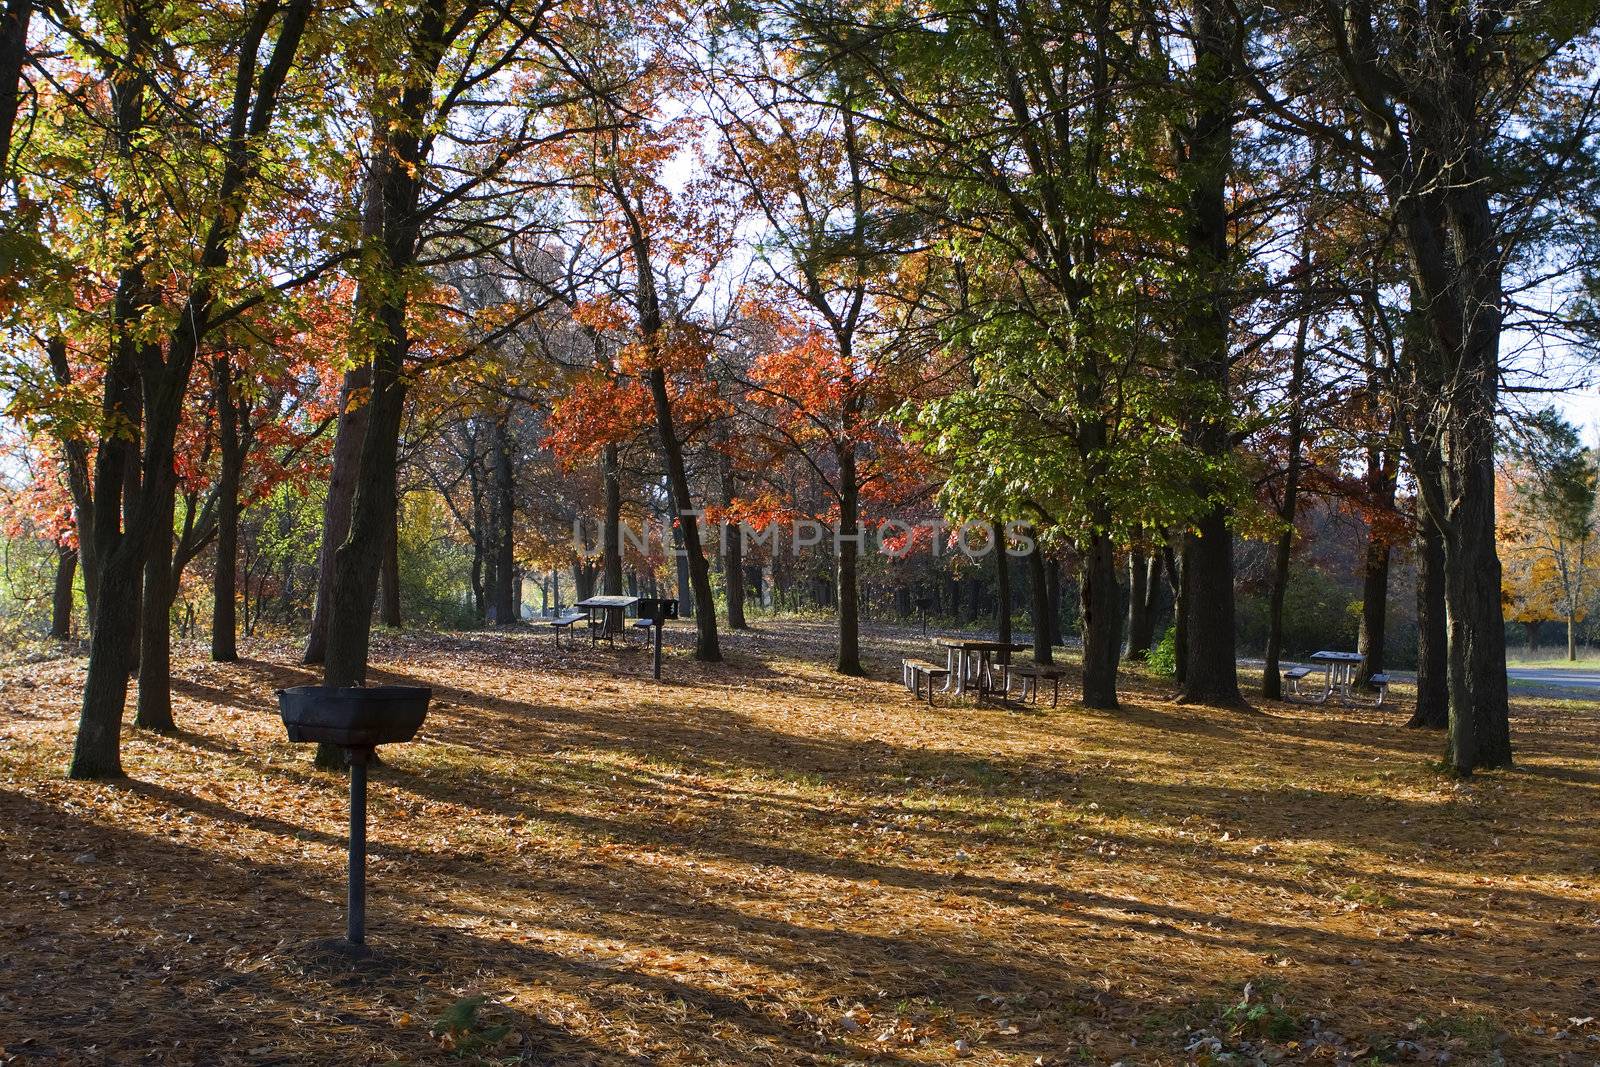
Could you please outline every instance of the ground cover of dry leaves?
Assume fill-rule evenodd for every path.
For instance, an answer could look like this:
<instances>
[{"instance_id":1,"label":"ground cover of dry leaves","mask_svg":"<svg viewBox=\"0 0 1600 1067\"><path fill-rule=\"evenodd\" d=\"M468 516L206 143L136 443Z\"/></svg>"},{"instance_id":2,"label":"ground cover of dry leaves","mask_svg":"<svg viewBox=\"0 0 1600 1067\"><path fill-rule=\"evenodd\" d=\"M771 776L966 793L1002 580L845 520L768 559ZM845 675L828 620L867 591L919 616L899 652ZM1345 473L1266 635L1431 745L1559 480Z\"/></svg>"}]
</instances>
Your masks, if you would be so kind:
<instances>
[{"instance_id":1,"label":"ground cover of dry leaves","mask_svg":"<svg viewBox=\"0 0 1600 1067\"><path fill-rule=\"evenodd\" d=\"M128 734L123 782L64 780L83 660L69 657L0 669L0 1063L514 1063L548 1064L1571 1063L1600 1059L1600 704L1518 698L1514 728L1520 766L1457 784L1435 767L1439 738L1401 729L1409 708L1352 710L1260 702L1253 714L1178 707L1160 682L1128 677L1122 711L915 704L898 685L900 655L926 650L908 630L869 634L870 680L832 676L825 624L767 621L725 640L726 664L695 665L684 625L671 632L665 682L652 683L642 649L556 651L548 631L382 637L374 651L375 680L431 683L436 701L417 743L386 749L372 780L369 934L379 956L354 968L309 946L343 929L345 780L311 768L308 749L285 742L272 690L311 678L287 641L247 644L245 661L221 666L181 649L174 674L179 735Z\"/></svg>"}]
</instances>

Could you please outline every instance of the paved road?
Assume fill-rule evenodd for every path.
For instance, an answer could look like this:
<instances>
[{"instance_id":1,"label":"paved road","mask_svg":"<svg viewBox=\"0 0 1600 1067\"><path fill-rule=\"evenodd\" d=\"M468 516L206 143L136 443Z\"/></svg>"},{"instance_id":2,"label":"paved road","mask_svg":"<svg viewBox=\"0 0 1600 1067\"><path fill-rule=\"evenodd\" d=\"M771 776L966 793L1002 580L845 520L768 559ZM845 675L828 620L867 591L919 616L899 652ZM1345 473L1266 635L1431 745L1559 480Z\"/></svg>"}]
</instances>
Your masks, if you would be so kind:
<instances>
[{"instance_id":1,"label":"paved road","mask_svg":"<svg viewBox=\"0 0 1600 1067\"><path fill-rule=\"evenodd\" d=\"M1546 668L1508 668L1507 675L1510 680L1543 689L1554 690L1578 690L1600 692L1600 670L1572 669L1555 666ZM1390 675L1397 682L1412 682L1416 679L1413 671L1390 671ZM1258 669L1265 665L1262 660L1241 660L1241 665ZM1286 660L1283 667L1294 665Z\"/></svg>"},{"instance_id":2,"label":"paved road","mask_svg":"<svg viewBox=\"0 0 1600 1067\"><path fill-rule=\"evenodd\" d=\"M1600 671L1572 669L1554 667L1550 668L1510 668L1507 672L1509 679L1550 688L1600 690Z\"/></svg>"}]
</instances>

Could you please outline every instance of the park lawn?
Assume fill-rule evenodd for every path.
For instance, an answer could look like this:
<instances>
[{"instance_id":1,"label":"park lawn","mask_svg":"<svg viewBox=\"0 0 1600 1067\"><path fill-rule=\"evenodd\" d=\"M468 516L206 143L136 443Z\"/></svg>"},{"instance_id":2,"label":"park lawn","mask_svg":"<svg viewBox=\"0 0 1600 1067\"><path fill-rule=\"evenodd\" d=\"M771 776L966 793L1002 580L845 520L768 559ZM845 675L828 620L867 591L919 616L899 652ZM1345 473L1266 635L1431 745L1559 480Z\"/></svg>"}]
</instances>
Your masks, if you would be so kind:
<instances>
[{"instance_id":1,"label":"park lawn","mask_svg":"<svg viewBox=\"0 0 1600 1067\"><path fill-rule=\"evenodd\" d=\"M1563 652L1545 656L1509 655L1507 663L1509 668L1545 669L1560 670L1600 670L1600 657L1589 655L1581 655L1575 660L1568 660Z\"/></svg>"},{"instance_id":2,"label":"park lawn","mask_svg":"<svg viewBox=\"0 0 1600 1067\"><path fill-rule=\"evenodd\" d=\"M310 678L287 643L251 643L241 664L217 666L181 649L174 680L179 736L131 735L125 782L65 781L82 660L19 664L0 673L0 1062L291 1063L480 1062L654 1064L1419 1062L1584 1064L1599 1061L1600 871L1600 705L1519 699L1514 712L1520 768L1457 783L1436 771L1437 739L1400 728L1409 709L1356 710L1263 703L1256 713L1178 707L1163 684L1128 678L1121 712L915 705L898 685L897 659L921 639L870 633L872 680L832 676L824 624L763 622L754 633L726 636L727 664L695 665L679 625L661 685L640 650L556 652L546 632L384 637L375 649L376 678L434 684L436 705L417 743L387 749L372 782L369 935L380 956L352 970L309 945L343 929L344 779L311 769L308 750L283 741L272 690Z\"/></svg>"}]
</instances>

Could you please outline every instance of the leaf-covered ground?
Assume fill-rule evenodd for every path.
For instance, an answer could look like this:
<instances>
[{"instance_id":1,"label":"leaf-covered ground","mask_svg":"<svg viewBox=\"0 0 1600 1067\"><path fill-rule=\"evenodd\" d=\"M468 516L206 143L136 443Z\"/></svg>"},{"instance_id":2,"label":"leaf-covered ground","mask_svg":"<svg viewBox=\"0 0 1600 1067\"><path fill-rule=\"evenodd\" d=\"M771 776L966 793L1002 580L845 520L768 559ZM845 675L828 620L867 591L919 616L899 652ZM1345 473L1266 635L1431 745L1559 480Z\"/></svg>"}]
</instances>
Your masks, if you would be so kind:
<instances>
[{"instance_id":1,"label":"leaf-covered ground","mask_svg":"<svg viewBox=\"0 0 1600 1067\"><path fill-rule=\"evenodd\" d=\"M872 635L872 680L831 676L822 624L768 622L726 640L727 664L694 665L680 625L661 684L640 649L556 651L547 632L385 638L375 652L376 679L433 684L436 703L418 743L386 749L371 796L370 936L380 955L354 968L312 946L343 929L345 780L311 768L308 749L285 742L272 690L309 678L288 644L254 644L235 666L180 653L175 673L179 736L129 735L121 783L65 781L82 660L59 659L0 670L0 1062L236 1064L498 1061L546 1064L1143 1063L1273 1062L1600 1063L1600 804L1600 705L1542 701L1516 707L1519 769L1456 784L1434 768L1438 739L1400 728L1408 712L1262 704L1256 714L1177 707L1160 684L1129 680L1123 711L916 705L898 685L898 656L922 646L908 633Z\"/></svg>"}]
</instances>

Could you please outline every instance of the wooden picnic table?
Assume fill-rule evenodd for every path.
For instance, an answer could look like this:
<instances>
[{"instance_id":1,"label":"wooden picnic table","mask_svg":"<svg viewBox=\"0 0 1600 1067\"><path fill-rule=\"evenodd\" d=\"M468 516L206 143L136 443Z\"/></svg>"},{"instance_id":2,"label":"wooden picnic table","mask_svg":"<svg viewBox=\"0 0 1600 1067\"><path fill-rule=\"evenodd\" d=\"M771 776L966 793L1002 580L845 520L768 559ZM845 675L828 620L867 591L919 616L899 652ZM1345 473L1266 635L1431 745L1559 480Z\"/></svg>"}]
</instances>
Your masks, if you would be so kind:
<instances>
[{"instance_id":1,"label":"wooden picnic table","mask_svg":"<svg viewBox=\"0 0 1600 1067\"><path fill-rule=\"evenodd\" d=\"M955 696L965 696L968 679L979 681L980 692L988 689L991 672L991 657L997 654L1008 655L1032 649L1032 644L958 638L936 638L932 643L946 649L947 668L950 672L943 691L949 693L953 690Z\"/></svg>"},{"instance_id":2,"label":"wooden picnic table","mask_svg":"<svg viewBox=\"0 0 1600 1067\"><path fill-rule=\"evenodd\" d=\"M596 595L577 602L574 606L585 609L589 613L591 621L591 633L597 641L600 636L610 638L623 630L622 621L626 610L639 602L640 598L636 596L620 595Z\"/></svg>"}]
</instances>

